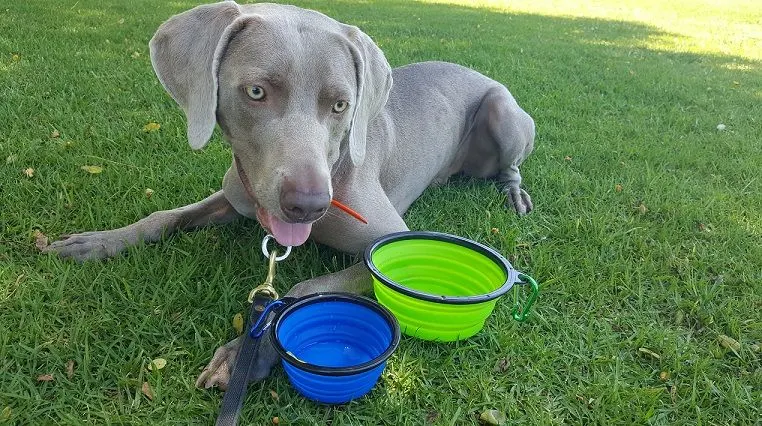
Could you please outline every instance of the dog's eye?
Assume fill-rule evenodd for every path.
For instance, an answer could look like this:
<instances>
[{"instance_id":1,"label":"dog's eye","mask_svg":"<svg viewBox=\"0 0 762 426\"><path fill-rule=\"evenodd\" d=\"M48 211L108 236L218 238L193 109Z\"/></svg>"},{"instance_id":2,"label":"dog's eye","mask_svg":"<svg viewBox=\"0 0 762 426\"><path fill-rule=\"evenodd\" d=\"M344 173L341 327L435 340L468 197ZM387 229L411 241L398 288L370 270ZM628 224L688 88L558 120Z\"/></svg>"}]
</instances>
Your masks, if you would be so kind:
<instances>
[{"instance_id":1,"label":"dog's eye","mask_svg":"<svg viewBox=\"0 0 762 426\"><path fill-rule=\"evenodd\" d=\"M340 113L346 110L348 106L349 105L347 101L342 100L337 102L333 105L332 110L335 113Z\"/></svg>"},{"instance_id":2,"label":"dog's eye","mask_svg":"<svg viewBox=\"0 0 762 426\"><path fill-rule=\"evenodd\" d=\"M265 92L263 88L259 86L248 86L244 87L245 93L253 100L260 101L265 98Z\"/></svg>"}]
</instances>

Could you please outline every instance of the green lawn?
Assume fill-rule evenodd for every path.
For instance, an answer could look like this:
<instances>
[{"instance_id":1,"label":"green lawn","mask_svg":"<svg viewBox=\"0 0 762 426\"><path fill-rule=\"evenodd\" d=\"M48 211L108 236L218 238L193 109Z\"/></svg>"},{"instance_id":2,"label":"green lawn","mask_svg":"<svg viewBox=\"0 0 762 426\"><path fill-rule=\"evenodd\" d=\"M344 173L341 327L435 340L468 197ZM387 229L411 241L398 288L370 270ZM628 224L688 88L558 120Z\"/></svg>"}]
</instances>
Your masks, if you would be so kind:
<instances>
[{"instance_id":1,"label":"green lawn","mask_svg":"<svg viewBox=\"0 0 762 426\"><path fill-rule=\"evenodd\" d=\"M502 199L490 182L463 180L426 192L406 216L410 228L452 232L489 244L508 255L515 267L542 281L541 297L527 323L514 323L508 298L502 301L479 336L457 344L434 344L404 338L376 388L365 398L340 407L318 406L296 395L279 367L268 380L251 386L243 415L247 424L267 424L277 415L282 424L376 425L476 424L479 412L500 409L515 424L759 424L762 417L762 51L762 11L757 1L511 1L449 2L296 1L361 27L379 43L393 66L435 58L470 66L505 84L537 123L536 149L521 170L537 210L522 219L502 209ZM218 137L202 152L193 152L186 143L184 115L160 86L152 71L146 43L163 20L198 3L191 1L28 0L0 5L0 395L0 424L210 424L215 417L222 393L194 388L193 381L216 347L235 335L230 318L246 309L245 296L267 273L258 245L264 233L252 220L175 236L161 243L136 248L112 260L81 265L38 253L32 236L36 229L54 239L65 233L123 226L156 211L195 202L218 188L231 156ZM295 282L341 268L352 259L308 243L281 264L276 285L283 292ZM163 370L147 371L149 360L160 357L169 361ZM736 352L720 344L722 334L741 343ZM144 381L154 390L152 401L140 392ZM87 174L83 165L101 166L102 174ZM148 122L160 123L160 131L144 133Z\"/></svg>"}]
</instances>

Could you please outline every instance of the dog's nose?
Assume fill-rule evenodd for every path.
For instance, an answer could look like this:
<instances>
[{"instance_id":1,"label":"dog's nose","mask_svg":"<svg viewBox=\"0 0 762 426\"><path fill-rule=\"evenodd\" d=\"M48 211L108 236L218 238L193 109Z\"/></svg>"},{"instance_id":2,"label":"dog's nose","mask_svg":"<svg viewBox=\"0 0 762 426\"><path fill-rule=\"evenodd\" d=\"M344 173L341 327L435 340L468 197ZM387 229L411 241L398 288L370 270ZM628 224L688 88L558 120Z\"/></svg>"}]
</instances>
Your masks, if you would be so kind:
<instances>
[{"instance_id":1,"label":"dog's nose","mask_svg":"<svg viewBox=\"0 0 762 426\"><path fill-rule=\"evenodd\" d=\"M283 212L290 221L304 223L316 220L322 216L327 210L330 204L330 197L328 191L315 184L314 179L301 179L302 181L285 178L281 187L280 198L280 205Z\"/></svg>"}]
</instances>

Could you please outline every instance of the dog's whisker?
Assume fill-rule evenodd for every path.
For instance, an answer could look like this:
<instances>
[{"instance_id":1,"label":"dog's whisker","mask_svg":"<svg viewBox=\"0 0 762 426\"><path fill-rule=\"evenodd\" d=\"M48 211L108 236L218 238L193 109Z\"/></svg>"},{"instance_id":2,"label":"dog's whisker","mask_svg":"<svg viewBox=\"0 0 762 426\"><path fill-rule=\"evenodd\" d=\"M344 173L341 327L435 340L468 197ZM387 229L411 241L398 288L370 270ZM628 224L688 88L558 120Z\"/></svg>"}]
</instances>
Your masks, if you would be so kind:
<instances>
[{"instance_id":1,"label":"dog's whisker","mask_svg":"<svg viewBox=\"0 0 762 426\"><path fill-rule=\"evenodd\" d=\"M337 213L330 210L328 210L327 212L326 210L325 216L329 216L333 218L339 218L342 216Z\"/></svg>"}]
</instances>

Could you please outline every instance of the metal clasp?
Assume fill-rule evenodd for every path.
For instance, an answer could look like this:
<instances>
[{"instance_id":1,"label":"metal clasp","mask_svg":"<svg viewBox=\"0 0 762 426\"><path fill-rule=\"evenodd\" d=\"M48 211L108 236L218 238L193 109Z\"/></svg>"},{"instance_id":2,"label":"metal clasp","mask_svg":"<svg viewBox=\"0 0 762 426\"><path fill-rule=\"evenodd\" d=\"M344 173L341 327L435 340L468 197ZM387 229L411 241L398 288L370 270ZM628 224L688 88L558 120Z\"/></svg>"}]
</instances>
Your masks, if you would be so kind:
<instances>
[{"instance_id":1,"label":"metal clasp","mask_svg":"<svg viewBox=\"0 0 762 426\"><path fill-rule=\"evenodd\" d=\"M286 251L282 256L278 256L278 252L274 249L271 253L267 248L267 244L270 240L274 239L273 235L268 234L263 238L262 245L262 252L269 261L268 270L268 274L264 282L260 285L251 290L248 296L248 302L253 303L254 298L259 294L264 294L275 300L279 298L279 296L273 285L275 274L276 262L286 259L290 254L292 247L290 246L286 246Z\"/></svg>"},{"instance_id":2,"label":"metal clasp","mask_svg":"<svg viewBox=\"0 0 762 426\"><path fill-rule=\"evenodd\" d=\"M259 294L265 294L273 299L278 299L279 296L273 285L275 274L275 269L277 258L277 251L273 250L269 257L268 273L264 282L260 285L251 290L248 296L248 302L253 303L255 297Z\"/></svg>"}]
</instances>

